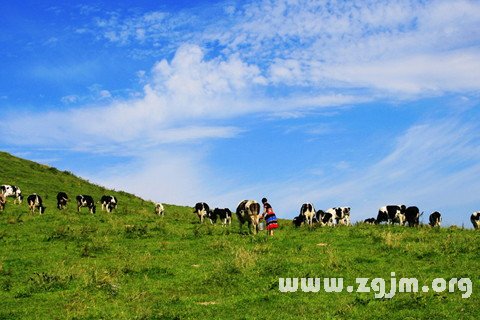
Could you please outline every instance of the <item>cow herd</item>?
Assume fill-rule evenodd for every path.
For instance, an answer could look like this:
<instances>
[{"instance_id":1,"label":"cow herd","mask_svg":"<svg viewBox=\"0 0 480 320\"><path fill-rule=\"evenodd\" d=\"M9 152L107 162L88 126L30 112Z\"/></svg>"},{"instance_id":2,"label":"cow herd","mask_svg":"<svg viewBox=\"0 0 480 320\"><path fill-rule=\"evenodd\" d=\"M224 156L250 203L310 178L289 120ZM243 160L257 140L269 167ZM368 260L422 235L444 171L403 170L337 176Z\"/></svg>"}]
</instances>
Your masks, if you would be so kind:
<instances>
[{"instance_id":1,"label":"cow herd","mask_svg":"<svg viewBox=\"0 0 480 320\"><path fill-rule=\"evenodd\" d=\"M313 203L305 203L301 205L299 215L292 219L292 224L297 227L304 225L318 225L322 226L351 225L350 212L350 207L333 207L326 210L315 210ZM393 205L389 205L379 208L377 217L365 219L362 223L369 224L379 224L383 223L405 225L412 227L418 226L420 218L423 214L417 206ZM260 204L254 200L242 200L238 205L235 212L241 228L246 223L255 235L258 231L261 218ZM223 227L230 225L232 221L232 211L227 208L216 208L212 210L206 202L197 202L194 207L194 212L202 224L207 218L211 224L216 224L219 220ZM24 198L19 187L12 185L0 185L0 211L4 210L8 198L14 198L13 204L21 204ZM92 214L96 212L96 204L92 196L83 194L76 196L77 213L84 207ZM27 197L27 205L32 213L37 211L42 215L46 209L40 195L33 193ZM97 203L101 203L102 211L111 212L118 207L118 199L112 195L103 195ZM70 200L66 192L57 192L57 209L64 210ZM435 211L429 215L428 224L433 227L440 227L442 219L441 212ZM476 211L469 217L474 229L480 229L480 211ZM164 206L160 203L155 203L155 211L157 215L163 216L165 212Z\"/></svg>"},{"instance_id":2,"label":"cow herd","mask_svg":"<svg viewBox=\"0 0 480 320\"><path fill-rule=\"evenodd\" d=\"M21 190L18 186L6 185L0 185L0 211L5 210L6 200L9 196L14 198L14 204L21 204L24 198L22 194ZM41 214L45 213L46 208L43 204L43 201L40 195L33 193L27 197L27 204L31 212L33 213L37 211ZM93 214L96 212L96 206L93 197L89 195L77 195L76 197L77 211L80 212L80 208L84 207L88 208L89 212ZM102 206L102 211L112 212L117 207L118 201L116 197L112 195L103 195L99 201ZM68 193L62 192L57 192L57 207L60 211L66 208L69 201Z\"/></svg>"},{"instance_id":3,"label":"cow herd","mask_svg":"<svg viewBox=\"0 0 480 320\"><path fill-rule=\"evenodd\" d=\"M351 224L350 213L351 207L334 207L324 210L315 210L313 203L305 203L301 205L299 215L293 218L292 223L295 227L299 227L303 225L314 226L312 225L327 226L343 225L350 226ZM407 225L411 227L415 227L420 225L420 218L423 214L417 206L393 205L380 207L376 218L372 217L364 220L363 223L368 224L398 224L402 226ZM249 228L253 227L253 233L258 232L259 220L261 219L259 203L253 200L243 200L237 205L236 214L241 228L243 224L247 223ZM217 217L221 217L222 225L227 225L231 223L232 212L227 208L221 209L217 208L212 211L206 202L198 202L194 207L194 211L202 224L205 218L209 218L212 225L216 223ZM442 220L441 212L435 211L429 215L428 224L432 227L440 227ZM480 229L480 211L475 211L470 218L472 224L475 229Z\"/></svg>"},{"instance_id":4,"label":"cow herd","mask_svg":"<svg viewBox=\"0 0 480 320\"><path fill-rule=\"evenodd\" d=\"M419 220L423 213L422 211L421 214L419 208L415 206L395 205L386 205L388 206L381 207L378 212L377 218L371 218L364 221L366 223L371 223L378 224L384 222L391 224L407 225L411 227L419 226ZM441 217L441 213L437 211L434 212L429 215L429 225L433 227L440 227L442 219Z\"/></svg>"}]
</instances>

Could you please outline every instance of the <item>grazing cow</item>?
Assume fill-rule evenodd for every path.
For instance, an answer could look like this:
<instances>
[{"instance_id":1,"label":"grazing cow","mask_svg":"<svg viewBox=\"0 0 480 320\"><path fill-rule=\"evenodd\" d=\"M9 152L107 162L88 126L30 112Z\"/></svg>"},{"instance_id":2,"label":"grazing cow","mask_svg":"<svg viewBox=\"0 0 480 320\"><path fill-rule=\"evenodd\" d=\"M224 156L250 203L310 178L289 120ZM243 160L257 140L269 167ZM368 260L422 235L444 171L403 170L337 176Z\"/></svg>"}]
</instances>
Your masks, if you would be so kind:
<instances>
[{"instance_id":1,"label":"grazing cow","mask_svg":"<svg viewBox=\"0 0 480 320\"><path fill-rule=\"evenodd\" d=\"M315 215L315 210L314 206L310 203L304 203L301 207L299 216L303 216L305 217L305 221L309 224L307 225L312 225Z\"/></svg>"},{"instance_id":2,"label":"grazing cow","mask_svg":"<svg viewBox=\"0 0 480 320\"><path fill-rule=\"evenodd\" d=\"M419 225L419 218L423 213L424 212L420 213L419 208L415 206L410 206L405 209L405 217L406 221L410 227L414 227Z\"/></svg>"},{"instance_id":3,"label":"grazing cow","mask_svg":"<svg viewBox=\"0 0 480 320\"><path fill-rule=\"evenodd\" d=\"M378 224L382 222L385 222L393 224L397 221L400 225L404 225L405 221L405 214L406 206L404 205L389 205L382 207L379 209L376 221L377 225Z\"/></svg>"},{"instance_id":4,"label":"grazing cow","mask_svg":"<svg viewBox=\"0 0 480 320\"><path fill-rule=\"evenodd\" d=\"M162 203L156 203L155 206L155 212L157 215L164 216L164 205L163 207Z\"/></svg>"},{"instance_id":5,"label":"grazing cow","mask_svg":"<svg viewBox=\"0 0 480 320\"><path fill-rule=\"evenodd\" d=\"M322 210L318 210L316 213L316 219L320 224L322 226L333 226L334 224L334 215L330 212L326 212Z\"/></svg>"},{"instance_id":6,"label":"grazing cow","mask_svg":"<svg viewBox=\"0 0 480 320\"><path fill-rule=\"evenodd\" d=\"M260 204L253 200L244 200L239 203L236 210L236 214L240 224L241 229L243 225L247 221L249 230L252 230L253 225L253 234L257 234L258 230L259 217L260 209Z\"/></svg>"},{"instance_id":7,"label":"grazing cow","mask_svg":"<svg viewBox=\"0 0 480 320\"><path fill-rule=\"evenodd\" d=\"M102 205L102 211L106 210L106 211L110 213L111 211L117 207L118 201L116 197L114 196L109 195L106 195L102 196L100 201Z\"/></svg>"},{"instance_id":8,"label":"grazing cow","mask_svg":"<svg viewBox=\"0 0 480 320\"><path fill-rule=\"evenodd\" d=\"M429 225L433 227L440 227L441 225L441 213L440 213L437 211L436 211L431 214L430 213L429 220Z\"/></svg>"},{"instance_id":9,"label":"grazing cow","mask_svg":"<svg viewBox=\"0 0 480 320\"><path fill-rule=\"evenodd\" d=\"M304 215L300 215L298 216L293 218L292 223L295 227L299 227L304 223L305 223L306 220Z\"/></svg>"},{"instance_id":10,"label":"grazing cow","mask_svg":"<svg viewBox=\"0 0 480 320\"><path fill-rule=\"evenodd\" d=\"M200 223L203 223L204 218L209 214L210 210L210 209L207 203L203 202L199 202L198 204L197 202L194 208L194 214L195 212L200 220Z\"/></svg>"},{"instance_id":11,"label":"grazing cow","mask_svg":"<svg viewBox=\"0 0 480 320\"><path fill-rule=\"evenodd\" d=\"M222 223L222 226L226 226L231 224L232 218L232 213L230 209L226 208L221 209L219 208L215 208L214 210L209 212L207 215L213 225L219 218Z\"/></svg>"},{"instance_id":12,"label":"grazing cow","mask_svg":"<svg viewBox=\"0 0 480 320\"><path fill-rule=\"evenodd\" d=\"M336 207L326 210L326 212L331 214L336 224L343 224L348 226L351 224L350 221L350 207Z\"/></svg>"},{"instance_id":13,"label":"grazing cow","mask_svg":"<svg viewBox=\"0 0 480 320\"><path fill-rule=\"evenodd\" d=\"M480 227L480 211L476 211L471 215L470 219L473 225L474 229L479 229Z\"/></svg>"},{"instance_id":14,"label":"grazing cow","mask_svg":"<svg viewBox=\"0 0 480 320\"><path fill-rule=\"evenodd\" d=\"M93 214L96 213L96 207L93 198L89 195L79 195L76 197L77 203L77 212L80 212L80 208L82 207L86 207L90 210L88 211Z\"/></svg>"},{"instance_id":15,"label":"grazing cow","mask_svg":"<svg viewBox=\"0 0 480 320\"><path fill-rule=\"evenodd\" d=\"M6 197L14 197L14 204L19 203L17 204L21 204L23 199L23 196L19 187L17 186L7 185L3 185L1 186L0 187L0 193L4 195Z\"/></svg>"},{"instance_id":16,"label":"grazing cow","mask_svg":"<svg viewBox=\"0 0 480 320\"><path fill-rule=\"evenodd\" d=\"M6 202L5 197L4 195L0 193L0 211L2 211L6 208L5 207Z\"/></svg>"},{"instance_id":17,"label":"grazing cow","mask_svg":"<svg viewBox=\"0 0 480 320\"><path fill-rule=\"evenodd\" d=\"M66 206L68 201L68 195L64 192L59 192L57 195L57 207L60 211L61 210L67 207Z\"/></svg>"},{"instance_id":18,"label":"grazing cow","mask_svg":"<svg viewBox=\"0 0 480 320\"><path fill-rule=\"evenodd\" d=\"M364 222L366 224L374 224L376 223L376 219L372 217L372 218L365 219Z\"/></svg>"},{"instance_id":19,"label":"grazing cow","mask_svg":"<svg viewBox=\"0 0 480 320\"><path fill-rule=\"evenodd\" d=\"M41 197L35 193L30 195L27 198L27 202L30 209L33 214L35 211L35 209L38 209L39 213L42 214L45 212L46 208L43 206Z\"/></svg>"}]
</instances>

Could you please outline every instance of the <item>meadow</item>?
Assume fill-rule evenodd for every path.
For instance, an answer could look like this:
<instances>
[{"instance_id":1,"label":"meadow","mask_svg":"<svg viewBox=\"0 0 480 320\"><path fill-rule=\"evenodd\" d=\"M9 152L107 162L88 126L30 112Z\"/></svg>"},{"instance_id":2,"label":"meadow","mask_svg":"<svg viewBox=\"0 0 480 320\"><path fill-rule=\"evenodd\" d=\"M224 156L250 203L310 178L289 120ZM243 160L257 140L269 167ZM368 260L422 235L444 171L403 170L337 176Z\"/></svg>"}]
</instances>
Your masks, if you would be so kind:
<instances>
[{"instance_id":1,"label":"meadow","mask_svg":"<svg viewBox=\"0 0 480 320\"><path fill-rule=\"evenodd\" d=\"M0 183L19 185L25 195L35 192L41 195L47 208L45 215L29 213L26 203L14 205L10 199L4 212L0 212L0 319L329 319L478 319L479 284L479 232L454 227L435 229L425 226L417 228L381 225L357 225L350 227L293 227L290 221L280 219L280 227L272 238L263 232L255 236L240 230L235 216L231 227L199 223L192 208L165 204L165 217L155 216L153 203L124 192L106 189L63 171L0 153ZM390 279L392 271L398 277L416 277L421 285L428 285L436 278L470 278L473 283L473 292L469 299L463 299L460 292L397 293L392 299L376 299L373 293L279 292L279 277L343 277L346 284L354 285L356 277ZM56 208L56 193L65 190L72 200L76 194L90 194L97 200L104 194L116 194L120 206L111 213L102 212L98 206L96 215L88 213L85 207L77 214L75 203L70 202L67 209L61 211Z\"/></svg>"}]
</instances>

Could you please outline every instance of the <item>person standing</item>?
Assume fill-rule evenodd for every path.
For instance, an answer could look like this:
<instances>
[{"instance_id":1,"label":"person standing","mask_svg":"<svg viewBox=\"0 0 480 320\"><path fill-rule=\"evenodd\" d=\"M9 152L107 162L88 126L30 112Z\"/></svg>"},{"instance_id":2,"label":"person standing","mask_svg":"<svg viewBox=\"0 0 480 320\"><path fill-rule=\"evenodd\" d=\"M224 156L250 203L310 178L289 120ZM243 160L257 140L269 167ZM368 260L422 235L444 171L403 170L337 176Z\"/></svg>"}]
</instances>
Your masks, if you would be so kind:
<instances>
[{"instance_id":1,"label":"person standing","mask_svg":"<svg viewBox=\"0 0 480 320\"><path fill-rule=\"evenodd\" d=\"M277 218L274 212L272 207L268 202L267 198L263 198L262 201L264 209L262 216L265 220L266 226L267 231L270 236L273 236L274 232L274 229L278 228L278 225Z\"/></svg>"}]
</instances>

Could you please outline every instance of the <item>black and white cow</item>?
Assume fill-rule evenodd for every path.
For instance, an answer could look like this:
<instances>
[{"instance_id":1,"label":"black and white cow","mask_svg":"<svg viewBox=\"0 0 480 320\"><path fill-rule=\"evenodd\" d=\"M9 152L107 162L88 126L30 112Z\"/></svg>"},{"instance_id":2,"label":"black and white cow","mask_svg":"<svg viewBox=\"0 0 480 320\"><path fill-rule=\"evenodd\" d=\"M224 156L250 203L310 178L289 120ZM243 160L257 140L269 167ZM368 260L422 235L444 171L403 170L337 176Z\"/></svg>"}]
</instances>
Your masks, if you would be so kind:
<instances>
[{"instance_id":1,"label":"black and white cow","mask_svg":"<svg viewBox=\"0 0 480 320\"><path fill-rule=\"evenodd\" d=\"M240 224L240 229L242 229L244 223L248 223L249 230L252 230L253 234L257 234L259 230L258 226L259 222L260 204L254 200L244 200L239 203L236 210L236 214Z\"/></svg>"},{"instance_id":2,"label":"black and white cow","mask_svg":"<svg viewBox=\"0 0 480 320\"><path fill-rule=\"evenodd\" d=\"M205 217L209 214L210 210L210 209L207 203L203 202L199 202L195 204L194 211L197 215L200 220L200 223L203 223Z\"/></svg>"},{"instance_id":3,"label":"black and white cow","mask_svg":"<svg viewBox=\"0 0 480 320\"><path fill-rule=\"evenodd\" d=\"M474 229L479 229L480 227L480 211L476 211L471 215L470 219L473 225Z\"/></svg>"},{"instance_id":4,"label":"black and white cow","mask_svg":"<svg viewBox=\"0 0 480 320\"><path fill-rule=\"evenodd\" d=\"M210 220L212 224L216 223L217 219L220 219L222 226L226 226L231 224L232 218L232 213L230 209L226 208L215 208L214 210L209 212L207 215Z\"/></svg>"},{"instance_id":5,"label":"black and white cow","mask_svg":"<svg viewBox=\"0 0 480 320\"><path fill-rule=\"evenodd\" d=\"M76 197L77 203L77 211L80 212L80 208L82 207L86 207L90 210L88 211L93 214L96 213L96 207L93 198L89 195L79 195Z\"/></svg>"},{"instance_id":6,"label":"black and white cow","mask_svg":"<svg viewBox=\"0 0 480 320\"><path fill-rule=\"evenodd\" d=\"M5 209L6 199L4 195L0 193L0 211L3 211Z\"/></svg>"},{"instance_id":7,"label":"black and white cow","mask_svg":"<svg viewBox=\"0 0 480 320\"><path fill-rule=\"evenodd\" d=\"M35 194L32 194L27 197L27 203L32 213L34 213L37 208L39 212L41 214L43 214L44 213L46 209L43 205L42 200L40 196L34 193Z\"/></svg>"},{"instance_id":8,"label":"black and white cow","mask_svg":"<svg viewBox=\"0 0 480 320\"><path fill-rule=\"evenodd\" d=\"M397 222L401 225L404 225L405 221L405 214L406 206L404 205L389 205L382 207L379 209L376 221L377 224L384 222L390 223L393 224Z\"/></svg>"},{"instance_id":9,"label":"black and white cow","mask_svg":"<svg viewBox=\"0 0 480 320\"><path fill-rule=\"evenodd\" d=\"M418 226L419 224L419 219L423 212L421 214L418 207L414 206L410 206L405 209L405 219L408 224L408 226L413 227Z\"/></svg>"},{"instance_id":10,"label":"black and white cow","mask_svg":"<svg viewBox=\"0 0 480 320\"><path fill-rule=\"evenodd\" d=\"M100 201L102 206L102 211L106 211L105 210L110 213L111 211L117 207L118 203L118 201L116 197L111 195L106 195L102 196Z\"/></svg>"},{"instance_id":11,"label":"black and white cow","mask_svg":"<svg viewBox=\"0 0 480 320\"><path fill-rule=\"evenodd\" d=\"M2 194L6 197L14 197L14 204L17 204L15 203L21 204L23 199L23 196L19 187L18 186L8 185L1 185L0 188L0 193Z\"/></svg>"},{"instance_id":12,"label":"black and white cow","mask_svg":"<svg viewBox=\"0 0 480 320\"><path fill-rule=\"evenodd\" d=\"M65 208L66 208L68 200L68 195L64 192L59 192L57 195L57 207L60 211L61 210Z\"/></svg>"},{"instance_id":13,"label":"black and white cow","mask_svg":"<svg viewBox=\"0 0 480 320\"><path fill-rule=\"evenodd\" d=\"M316 219L321 226L333 226L334 224L334 216L331 212L327 212L322 210L318 210L316 213Z\"/></svg>"},{"instance_id":14,"label":"black and white cow","mask_svg":"<svg viewBox=\"0 0 480 320\"><path fill-rule=\"evenodd\" d=\"M436 211L431 214L430 213L429 220L429 225L433 227L440 227L441 225L441 213L440 213L437 211Z\"/></svg>"},{"instance_id":15,"label":"black and white cow","mask_svg":"<svg viewBox=\"0 0 480 320\"><path fill-rule=\"evenodd\" d=\"M164 216L164 211L165 213L164 207L162 203L156 203L155 206L155 213L160 216Z\"/></svg>"},{"instance_id":16,"label":"black and white cow","mask_svg":"<svg viewBox=\"0 0 480 320\"><path fill-rule=\"evenodd\" d=\"M350 207L334 207L327 210L326 211L326 212L331 214L333 218L333 219L337 225L340 224L347 225L347 226L351 225L350 218Z\"/></svg>"},{"instance_id":17,"label":"black and white cow","mask_svg":"<svg viewBox=\"0 0 480 320\"><path fill-rule=\"evenodd\" d=\"M315 209L312 203L304 203L301 207L299 216L304 216L306 221L308 225L312 225L314 220L315 214Z\"/></svg>"},{"instance_id":18,"label":"black and white cow","mask_svg":"<svg viewBox=\"0 0 480 320\"><path fill-rule=\"evenodd\" d=\"M374 224L376 223L376 219L372 217L373 218L368 218L364 220L364 223L367 224Z\"/></svg>"}]
</instances>

